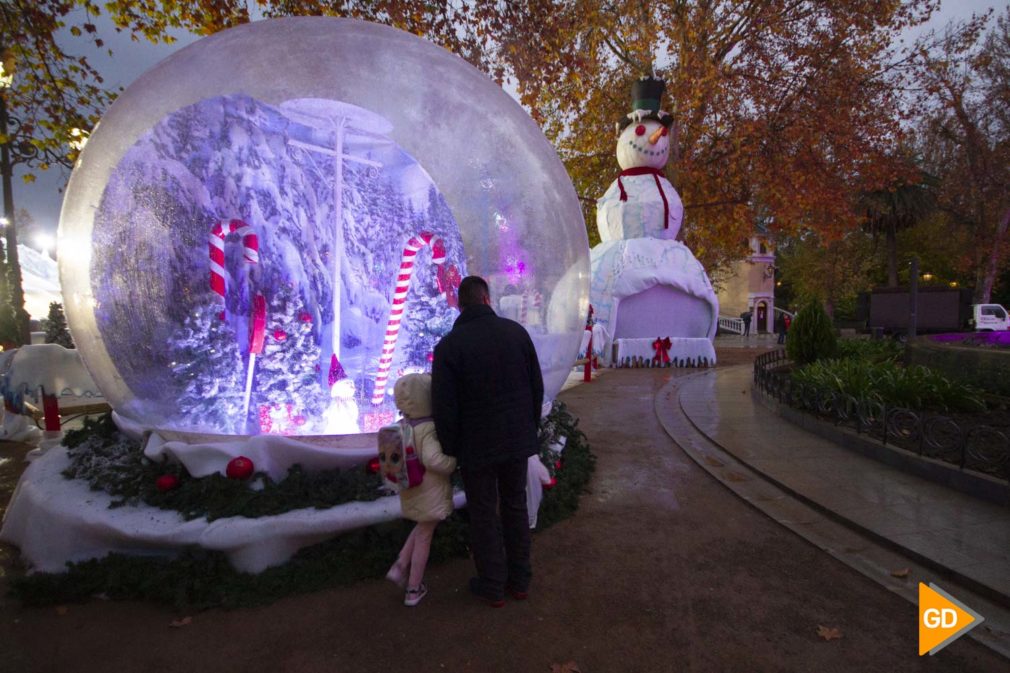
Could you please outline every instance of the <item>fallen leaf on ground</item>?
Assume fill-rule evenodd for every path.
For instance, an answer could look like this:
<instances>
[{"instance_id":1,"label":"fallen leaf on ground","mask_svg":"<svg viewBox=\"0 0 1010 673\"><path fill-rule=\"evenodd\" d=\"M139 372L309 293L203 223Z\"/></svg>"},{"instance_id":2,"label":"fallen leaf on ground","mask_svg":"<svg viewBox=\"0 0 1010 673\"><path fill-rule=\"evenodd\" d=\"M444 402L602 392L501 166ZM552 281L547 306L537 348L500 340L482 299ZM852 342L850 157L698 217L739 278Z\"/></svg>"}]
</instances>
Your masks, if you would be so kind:
<instances>
[{"instance_id":1,"label":"fallen leaf on ground","mask_svg":"<svg viewBox=\"0 0 1010 673\"><path fill-rule=\"evenodd\" d=\"M172 628L179 628L190 625L192 622L192 617L188 616L173 621L168 625Z\"/></svg>"},{"instance_id":2,"label":"fallen leaf on ground","mask_svg":"<svg viewBox=\"0 0 1010 673\"><path fill-rule=\"evenodd\" d=\"M62 616L66 615L70 609L66 606L62 605L56 607L55 610L57 614L57 615Z\"/></svg>"},{"instance_id":3,"label":"fallen leaf on ground","mask_svg":"<svg viewBox=\"0 0 1010 673\"><path fill-rule=\"evenodd\" d=\"M899 578L904 578L908 577L910 573L910 569L906 567L901 569L895 570L890 573L892 577Z\"/></svg>"},{"instance_id":4,"label":"fallen leaf on ground","mask_svg":"<svg viewBox=\"0 0 1010 673\"><path fill-rule=\"evenodd\" d=\"M827 627L819 624L817 631L818 636L827 641L835 639L841 639L843 636L841 629L837 627Z\"/></svg>"},{"instance_id":5,"label":"fallen leaf on ground","mask_svg":"<svg viewBox=\"0 0 1010 673\"><path fill-rule=\"evenodd\" d=\"M705 460L710 466L717 467L723 467L724 463L712 457L706 456Z\"/></svg>"},{"instance_id":6,"label":"fallen leaf on ground","mask_svg":"<svg viewBox=\"0 0 1010 673\"><path fill-rule=\"evenodd\" d=\"M551 665L550 673L581 673L576 662L570 661L563 664L559 664L555 663Z\"/></svg>"}]
</instances>

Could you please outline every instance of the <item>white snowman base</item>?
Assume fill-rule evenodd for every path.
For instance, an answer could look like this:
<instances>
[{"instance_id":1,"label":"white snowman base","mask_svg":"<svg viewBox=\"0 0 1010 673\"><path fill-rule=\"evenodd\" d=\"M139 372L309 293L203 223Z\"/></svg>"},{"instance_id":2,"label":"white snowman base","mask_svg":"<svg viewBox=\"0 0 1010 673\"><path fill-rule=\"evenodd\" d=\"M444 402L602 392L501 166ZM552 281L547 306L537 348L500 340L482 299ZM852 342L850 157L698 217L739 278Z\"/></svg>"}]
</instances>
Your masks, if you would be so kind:
<instances>
[{"instance_id":1,"label":"white snowman base","mask_svg":"<svg viewBox=\"0 0 1010 673\"><path fill-rule=\"evenodd\" d=\"M658 338L624 338L615 340L611 362L614 367L698 367L715 366L716 356L712 341L707 338L657 337ZM658 352L655 343L657 339L662 340L669 338L670 346L666 351L666 359Z\"/></svg>"},{"instance_id":2,"label":"white snowman base","mask_svg":"<svg viewBox=\"0 0 1010 673\"><path fill-rule=\"evenodd\" d=\"M718 325L718 299L704 268L684 244L677 241L646 238L602 242L594 247L591 254L591 297L596 323L607 337L602 349L606 356L606 364L620 365L625 357L652 358L655 353L652 344L657 338L671 338L671 345L668 356L681 362L691 361L696 366L703 357L710 365L716 360L712 344Z\"/></svg>"}]
</instances>

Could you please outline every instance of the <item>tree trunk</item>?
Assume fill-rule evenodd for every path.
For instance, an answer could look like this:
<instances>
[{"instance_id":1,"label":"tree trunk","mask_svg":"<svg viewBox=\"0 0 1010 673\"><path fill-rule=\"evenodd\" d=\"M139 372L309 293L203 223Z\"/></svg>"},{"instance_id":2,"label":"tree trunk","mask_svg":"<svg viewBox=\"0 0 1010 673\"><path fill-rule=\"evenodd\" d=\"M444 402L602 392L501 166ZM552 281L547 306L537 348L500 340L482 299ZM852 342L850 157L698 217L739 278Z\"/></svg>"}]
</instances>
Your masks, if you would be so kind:
<instances>
[{"instance_id":1,"label":"tree trunk","mask_svg":"<svg viewBox=\"0 0 1010 673\"><path fill-rule=\"evenodd\" d=\"M888 272L888 286L893 288L898 286L897 261L896 225L892 218L888 222L886 229L887 266Z\"/></svg>"},{"instance_id":2,"label":"tree trunk","mask_svg":"<svg viewBox=\"0 0 1010 673\"><path fill-rule=\"evenodd\" d=\"M1010 208L1006 208L1002 213L997 224L990 246L987 263L979 269L975 294L975 303L989 303L997 274L1001 248L1010 223Z\"/></svg>"}]
</instances>

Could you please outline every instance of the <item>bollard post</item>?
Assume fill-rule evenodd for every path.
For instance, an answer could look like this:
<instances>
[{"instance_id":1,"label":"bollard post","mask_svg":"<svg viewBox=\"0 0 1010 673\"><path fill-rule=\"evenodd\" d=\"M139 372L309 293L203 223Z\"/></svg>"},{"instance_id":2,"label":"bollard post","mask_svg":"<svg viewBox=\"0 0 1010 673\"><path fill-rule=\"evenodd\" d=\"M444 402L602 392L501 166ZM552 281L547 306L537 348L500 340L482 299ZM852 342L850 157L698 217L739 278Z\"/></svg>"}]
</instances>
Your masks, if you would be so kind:
<instances>
[{"instance_id":1,"label":"bollard post","mask_svg":"<svg viewBox=\"0 0 1010 673\"><path fill-rule=\"evenodd\" d=\"M61 422L57 396L46 393L44 387L40 387L42 398L45 430L48 432L59 432L61 429Z\"/></svg>"},{"instance_id":2,"label":"bollard post","mask_svg":"<svg viewBox=\"0 0 1010 673\"><path fill-rule=\"evenodd\" d=\"M592 378L591 369L592 371L593 349L593 343L592 332L590 329L590 336L587 348L586 357L586 362L584 368L584 382L591 382Z\"/></svg>"}]
</instances>

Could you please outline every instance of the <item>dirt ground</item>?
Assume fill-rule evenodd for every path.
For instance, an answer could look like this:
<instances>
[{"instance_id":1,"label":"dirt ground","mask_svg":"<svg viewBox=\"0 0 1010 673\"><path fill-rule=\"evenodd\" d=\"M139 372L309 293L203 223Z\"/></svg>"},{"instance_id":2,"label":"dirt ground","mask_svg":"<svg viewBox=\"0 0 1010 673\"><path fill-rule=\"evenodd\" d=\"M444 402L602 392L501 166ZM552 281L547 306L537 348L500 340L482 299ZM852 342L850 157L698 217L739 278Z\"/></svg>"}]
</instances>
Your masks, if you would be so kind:
<instances>
[{"instance_id":1,"label":"dirt ground","mask_svg":"<svg viewBox=\"0 0 1010 673\"><path fill-rule=\"evenodd\" d=\"M574 661L582 673L762 671L874 672L931 671L1007 671L1008 662L966 638L933 657L917 657L915 607L849 569L748 506L698 468L662 431L653 412L653 394L679 370L619 370L561 395L580 420L598 458L597 472L576 516L534 537L535 577L530 599L494 610L474 600L463 588L472 571L469 561L459 560L428 569L429 596L416 609L402 607L400 591L383 580L282 600L268 607L235 611L213 610L192 615L191 625L171 629L168 623L184 615L157 606L96 601L59 609L23 609L6 597L0 599L0 670L26 672L170 671L373 672L405 671L548 672L553 664ZM751 360L761 349L720 352L720 365ZM826 642L816 636L818 625L840 628L843 638ZM0 457L10 457L10 446L0 446Z\"/></svg>"}]
</instances>

